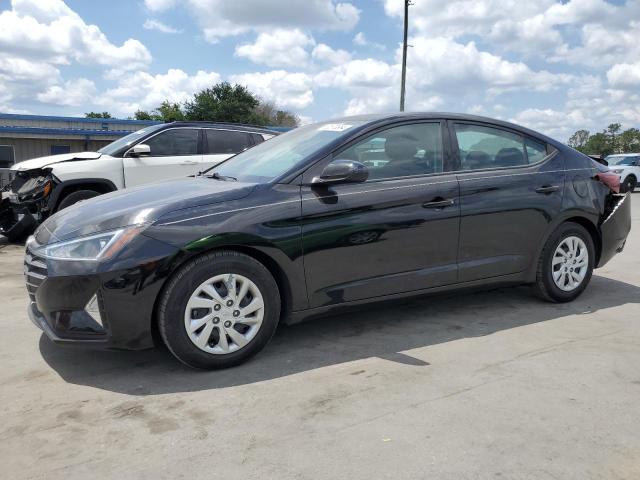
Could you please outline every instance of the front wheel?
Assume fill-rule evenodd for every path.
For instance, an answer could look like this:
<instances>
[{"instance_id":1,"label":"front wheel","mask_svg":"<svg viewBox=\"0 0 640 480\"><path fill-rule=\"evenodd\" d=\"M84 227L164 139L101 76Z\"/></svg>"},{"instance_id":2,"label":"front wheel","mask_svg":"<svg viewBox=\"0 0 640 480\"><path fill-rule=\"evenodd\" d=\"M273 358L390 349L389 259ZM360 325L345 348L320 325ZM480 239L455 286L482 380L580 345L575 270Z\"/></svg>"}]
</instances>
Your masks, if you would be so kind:
<instances>
[{"instance_id":1,"label":"front wheel","mask_svg":"<svg viewBox=\"0 0 640 480\"><path fill-rule=\"evenodd\" d=\"M158 322L161 335L169 350L181 361L191 367L209 369L225 368L240 364L260 351L268 343L278 324L281 306L278 287L270 272L260 263L252 257L234 251L220 251L199 257L189 262L179 270L169 282L162 295L158 310Z\"/></svg>"},{"instance_id":2,"label":"front wheel","mask_svg":"<svg viewBox=\"0 0 640 480\"><path fill-rule=\"evenodd\" d=\"M538 263L536 283L537 290L543 298L553 302L568 302L573 300L581 294L589 283L593 271L595 260L595 253L594 244L591 236L587 230L579 224L568 222L559 226L548 239L544 247Z\"/></svg>"}]
</instances>

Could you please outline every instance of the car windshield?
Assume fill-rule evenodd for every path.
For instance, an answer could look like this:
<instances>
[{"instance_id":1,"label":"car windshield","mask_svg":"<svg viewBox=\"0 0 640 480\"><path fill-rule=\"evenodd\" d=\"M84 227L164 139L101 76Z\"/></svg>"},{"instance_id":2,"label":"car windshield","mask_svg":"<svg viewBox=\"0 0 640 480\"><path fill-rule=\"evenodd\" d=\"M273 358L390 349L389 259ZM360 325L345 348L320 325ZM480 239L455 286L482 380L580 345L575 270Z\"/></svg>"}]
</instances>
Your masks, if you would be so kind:
<instances>
[{"instance_id":1,"label":"car windshield","mask_svg":"<svg viewBox=\"0 0 640 480\"><path fill-rule=\"evenodd\" d=\"M134 132L119 139L109 144L98 150L98 153L109 155L113 155L123 148L128 147L139 140L139 139L148 134L157 130L163 126L162 124L150 126Z\"/></svg>"},{"instance_id":2,"label":"car windshield","mask_svg":"<svg viewBox=\"0 0 640 480\"><path fill-rule=\"evenodd\" d=\"M282 175L307 157L365 122L350 121L344 123L332 122L318 123L301 127L271 139L235 156L207 171L211 174L214 170L222 177L231 177L240 181L255 182L267 182Z\"/></svg>"},{"instance_id":3,"label":"car windshield","mask_svg":"<svg viewBox=\"0 0 640 480\"><path fill-rule=\"evenodd\" d=\"M610 156L605 159L611 165L630 166L640 159L640 156Z\"/></svg>"}]
</instances>

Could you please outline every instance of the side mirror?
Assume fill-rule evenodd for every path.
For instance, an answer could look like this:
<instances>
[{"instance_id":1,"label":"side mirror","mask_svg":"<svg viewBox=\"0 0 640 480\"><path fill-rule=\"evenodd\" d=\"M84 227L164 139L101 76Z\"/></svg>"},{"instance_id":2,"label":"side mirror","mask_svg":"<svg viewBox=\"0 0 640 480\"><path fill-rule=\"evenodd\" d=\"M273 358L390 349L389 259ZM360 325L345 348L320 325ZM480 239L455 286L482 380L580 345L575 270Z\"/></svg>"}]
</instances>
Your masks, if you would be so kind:
<instances>
[{"instance_id":1,"label":"side mirror","mask_svg":"<svg viewBox=\"0 0 640 480\"><path fill-rule=\"evenodd\" d=\"M319 177L314 177L311 183L314 185L325 185L341 183L356 183L366 181L369 175L369 170L365 165L357 161L349 160L334 160L326 166Z\"/></svg>"},{"instance_id":2,"label":"side mirror","mask_svg":"<svg viewBox=\"0 0 640 480\"><path fill-rule=\"evenodd\" d=\"M150 154L150 147L146 144L136 144L130 151L130 155L133 157L149 156Z\"/></svg>"}]
</instances>

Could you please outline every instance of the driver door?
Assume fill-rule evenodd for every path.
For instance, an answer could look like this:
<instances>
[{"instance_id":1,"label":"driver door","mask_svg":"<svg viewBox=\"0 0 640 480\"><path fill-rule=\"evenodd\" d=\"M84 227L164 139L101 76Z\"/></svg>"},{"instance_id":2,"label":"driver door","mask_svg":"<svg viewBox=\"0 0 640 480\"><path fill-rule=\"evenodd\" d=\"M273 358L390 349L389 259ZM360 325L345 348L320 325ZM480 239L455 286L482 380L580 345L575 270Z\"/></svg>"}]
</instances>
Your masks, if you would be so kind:
<instances>
[{"instance_id":1,"label":"driver door","mask_svg":"<svg viewBox=\"0 0 640 480\"><path fill-rule=\"evenodd\" d=\"M449 158L443 149L444 123L431 121L388 127L358 140L313 167L304 174L302 192L302 228L305 272L310 306L315 307L429 288L454 283L457 279L457 257L459 222L459 187L455 175L450 173ZM370 174L367 182L334 184L326 186L314 185L310 182L334 159L358 160L368 166Z\"/></svg>"},{"instance_id":2,"label":"driver door","mask_svg":"<svg viewBox=\"0 0 640 480\"><path fill-rule=\"evenodd\" d=\"M195 174L199 171L202 160L200 130L196 128L173 128L161 132L147 139L143 143L150 147L150 155L134 157L128 152L123 160L124 168L125 186L128 187L186 177Z\"/></svg>"}]
</instances>

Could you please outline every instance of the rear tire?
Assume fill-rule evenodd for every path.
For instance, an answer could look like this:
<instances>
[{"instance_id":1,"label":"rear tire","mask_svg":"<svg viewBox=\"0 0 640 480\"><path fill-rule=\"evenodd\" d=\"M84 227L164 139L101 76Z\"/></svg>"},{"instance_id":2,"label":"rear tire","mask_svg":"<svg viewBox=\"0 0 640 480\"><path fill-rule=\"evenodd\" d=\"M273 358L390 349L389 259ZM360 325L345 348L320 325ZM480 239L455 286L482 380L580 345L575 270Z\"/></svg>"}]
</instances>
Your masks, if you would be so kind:
<instances>
[{"instance_id":1,"label":"rear tire","mask_svg":"<svg viewBox=\"0 0 640 480\"><path fill-rule=\"evenodd\" d=\"M93 190L80 190L73 192L64 197L57 207L56 211L62 210L72 205L81 201L96 197L100 195L100 193Z\"/></svg>"},{"instance_id":2,"label":"rear tire","mask_svg":"<svg viewBox=\"0 0 640 480\"><path fill-rule=\"evenodd\" d=\"M626 192L633 193L635 190L637 184L637 180L633 175L629 175L624 181L621 186L621 190L623 193Z\"/></svg>"},{"instance_id":3,"label":"rear tire","mask_svg":"<svg viewBox=\"0 0 640 480\"><path fill-rule=\"evenodd\" d=\"M170 280L161 295L157 319L160 333L164 342L175 357L190 367L205 369L217 369L231 367L242 363L262 350L273 336L279 321L281 305L278 287L272 275L262 264L250 256L233 251L219 251L200 256L190 261L178 270ZM263 307L251 311L257 305Z\"/></svg>"},{"instance_id":4,"label":"rear tire","mask_svg":"<svg viewBox=\"0 0 640 480\"><path fill-rule=\"evenodd\" d=\"M536 281L536 288L540 296L551 302L569 302L578 297L585 289L591 278L595 261L595 251L593 239L587 230L579 224L571 222L567 222L560 225L551 235L546 242L538 262Z\"/></svg>"}]
</instances>

